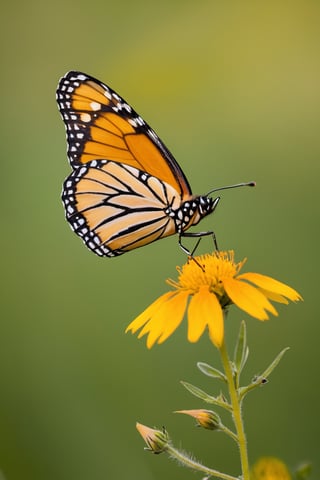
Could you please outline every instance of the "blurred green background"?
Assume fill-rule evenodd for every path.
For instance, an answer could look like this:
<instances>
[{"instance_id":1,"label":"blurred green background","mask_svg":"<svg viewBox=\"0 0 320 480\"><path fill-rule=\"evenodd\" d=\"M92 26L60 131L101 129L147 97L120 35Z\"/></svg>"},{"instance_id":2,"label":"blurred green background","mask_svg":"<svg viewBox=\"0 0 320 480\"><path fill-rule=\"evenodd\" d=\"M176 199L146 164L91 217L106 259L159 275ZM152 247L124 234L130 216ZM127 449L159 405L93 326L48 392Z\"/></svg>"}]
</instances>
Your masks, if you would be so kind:
<instances>
[{"instance_id":1,"label":"blurred green background","mask_svg":"<svg viewBox=\"0 0 320 480\"><path fill-rule=\"evenodd\" d=\"M0 327L0 468L7 480L96 480L133 478L186 480L201 477L164 458L145 453L134 424L137 420L150 426L166 426L175 442L211 466L235 475L239 473L237 449L224 435L193 428L193 420L172 414L172 410L203 407L178 382L183 379L216 394L221 386L202 376L194 364L199 360L219 366L218 354L205 336L196 344L187 343L185 325L164 344L147 351L144 341L123 333L128 323L150 303L168 289L163 280L175 277L175 266L186 260L173 237L115 259L100 259L86 249L66 223L60 197L62 181L69 173L64 128L54 100L58 79L69 70L78 69L101 79L121 94L151 124L180 162L196 194L234 182L256 180L257 188L225 192L216 213L202 222L201 229L215 229L221 249L235 248L237 260L248 257L247 270L269 274L295 287L304 297L304 303L279 308L280 316L264 323L247 318L250 354L245 381L262 370L284 346L292 347L265 387L250 394L244 408L251 463L260 455L277 455L293 469L302 461L314 461L313 478L319 478L319 326L315 297L318 293L317 251L319 240L319 218L320 4L316 1L145 1L58 0L53 2L11 0L2 6L2 56L1 83L3 108L1 118L2 146L2 311ZM243 315L234 309L229 316L227 329L230 348ZM209 251L212 243L204 238L200 251Z\"/></svg>"}]
</instances>

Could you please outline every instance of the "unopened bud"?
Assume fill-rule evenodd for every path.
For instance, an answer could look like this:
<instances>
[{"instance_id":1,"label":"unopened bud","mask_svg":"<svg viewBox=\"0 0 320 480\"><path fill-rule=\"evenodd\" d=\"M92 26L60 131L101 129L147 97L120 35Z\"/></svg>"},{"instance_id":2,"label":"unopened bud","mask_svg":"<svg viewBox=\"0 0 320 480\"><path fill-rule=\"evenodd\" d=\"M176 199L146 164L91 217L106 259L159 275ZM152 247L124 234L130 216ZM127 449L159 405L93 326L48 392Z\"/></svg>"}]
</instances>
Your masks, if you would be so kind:
<instances>
[{"instance_id":1,"label":"unopened bud","mask_svg":"<svg viewBox=\"0 0 320 480\"><path fill-rule=\"evenodd\" d=\"M191 416L196 419L197 423L197 425L207 429L213 430L217 430L219 429L221 425L221 421L219 416L214 412L210 410L200 409L196 409L194 410L184 410L174 412L176 413L182 413Z\"/></svg>"},{"instance_id":2,"label":"unopened bud","mask_svg":"<svg viewBox=\"0 0 320 480\"><path fill-rule=\"evenodd\" d=\"M156 454L163 453L161 452L165 451L170 441L169 436L164 427L160 430L153 429L139 423L136 423L136 427L138 431L144 440L147 445L146 449L151 451Z\"/></svg>"}]
</instances>

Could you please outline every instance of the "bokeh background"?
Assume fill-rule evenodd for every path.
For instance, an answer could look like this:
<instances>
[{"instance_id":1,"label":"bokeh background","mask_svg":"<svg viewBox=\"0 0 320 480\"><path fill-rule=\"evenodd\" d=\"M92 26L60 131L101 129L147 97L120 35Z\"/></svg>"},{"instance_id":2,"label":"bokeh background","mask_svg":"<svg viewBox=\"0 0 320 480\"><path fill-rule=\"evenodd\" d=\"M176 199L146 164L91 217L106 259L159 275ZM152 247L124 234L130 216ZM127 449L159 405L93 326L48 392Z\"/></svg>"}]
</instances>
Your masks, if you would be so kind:
<instances>
[{"instance_id":1,"label":"bokeh background","mask_svg":"<svg viewBox=\"0 0 320 480\"><path fill-rule=\"evenodd\" d=\"M163 457L146 453L135 429L136 420L151 426L166 426L175 443L210 465L235 475L239 473L237 449L224 435L194 428L192 420L172 413L181 408L202 408L202 403L184 390L179 381L186 380L212 393L219 393L220 385L201 375L195 364L199 360L219 366L219 356L205 336L196 344L187 343L185 325L163 345L147 351L145 341L124 333L125 326L152 301L167 290L164 279L175 276L175 266L186 260L173 237L115 259L100 259L87 250L66 224L60 198L61 184L70 171L67 160L64 128L55 104L55 91L58 80L67 70L78 69L101 79L121 94L151 124L177 158L189 178L195 193L235 182L255 180L258 188L226 191L216 213L202 222L201 229L215 229L221 249L235 249L237 260L248 257L247 269L268 274L294 286L304 297L304 303L279 308L280 316L264 323L247 318L250 355L244 381L261 371L286 345L291 347L267 385L249 395L244 410L251 462L261 455L277 455L293 469L302 461L313 461L313 479L319 478L319 365L318 270L319 218L320 4L316 1L161 1L57 0L53 2L11 0L2 6L1 118L2 147L1 174L2 307L0 330L0 468L6 480L100 480L108 478L170 479L185 480L200 477ZM230 314L227 327L230 349L243 315L234 310ZM203 239L200 252L212 249L209 239Z\"/></svg>"}]
</instances>

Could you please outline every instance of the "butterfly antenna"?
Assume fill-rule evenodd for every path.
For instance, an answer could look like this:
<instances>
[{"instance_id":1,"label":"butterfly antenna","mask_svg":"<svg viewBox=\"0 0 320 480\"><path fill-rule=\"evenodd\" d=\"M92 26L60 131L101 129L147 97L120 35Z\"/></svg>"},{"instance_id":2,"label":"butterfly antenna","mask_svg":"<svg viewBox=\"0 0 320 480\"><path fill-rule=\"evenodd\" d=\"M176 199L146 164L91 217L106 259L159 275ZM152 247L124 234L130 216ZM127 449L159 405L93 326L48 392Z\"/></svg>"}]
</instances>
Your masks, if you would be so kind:
<instances>
[{"instance_id":1,"label":"butterfly antenna","mask_svg":"<svg viewBox=\"0 0 320 480\"><path fill-rule=\"evenodd\" d=\"M247 186L252 187L256 186L256 182L252 181L250 182L242 183L216 188L210 191L205 195L208 196L213 193L218 191L235 188Z\"/></svg>"}]
</instances>

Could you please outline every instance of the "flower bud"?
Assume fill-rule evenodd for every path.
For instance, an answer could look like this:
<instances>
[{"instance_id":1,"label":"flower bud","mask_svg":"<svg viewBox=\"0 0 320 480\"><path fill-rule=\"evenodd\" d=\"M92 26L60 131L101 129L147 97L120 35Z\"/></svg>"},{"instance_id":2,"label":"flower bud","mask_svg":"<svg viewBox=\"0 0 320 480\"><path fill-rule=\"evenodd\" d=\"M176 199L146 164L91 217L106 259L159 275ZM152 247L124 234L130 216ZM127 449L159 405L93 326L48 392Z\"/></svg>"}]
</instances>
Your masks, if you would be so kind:
<instances>
[{"instance_id":1,"label":"flower bud","mask_svg":"<svg viewBox=\"0 0 320 480\"><path fill-rule=\"evenodd\" d=\"M207 429L213 430L217 430L219 429L221 425L221 421L219 416L214 412L210 410L200 409L197 409L193 410L184 410L174 412L176 413L181 413L186 414L195 418L197 422L197 426L200 426Z\"/></svg>"},{"instance_id":2,"label":"flower bud","mask_svg":"<svg viewBox=\"0 0 320 480\"><path fill-rule=\"evenodd\" d=\"M138 431L144 440L147 445L146 449L151 451L156 454L163 453L161 452L165 451L170 440L169 436L164 427L163 427L162 431L150 428L137 422L136 427Z\"/></svg>"}]
</instances>

